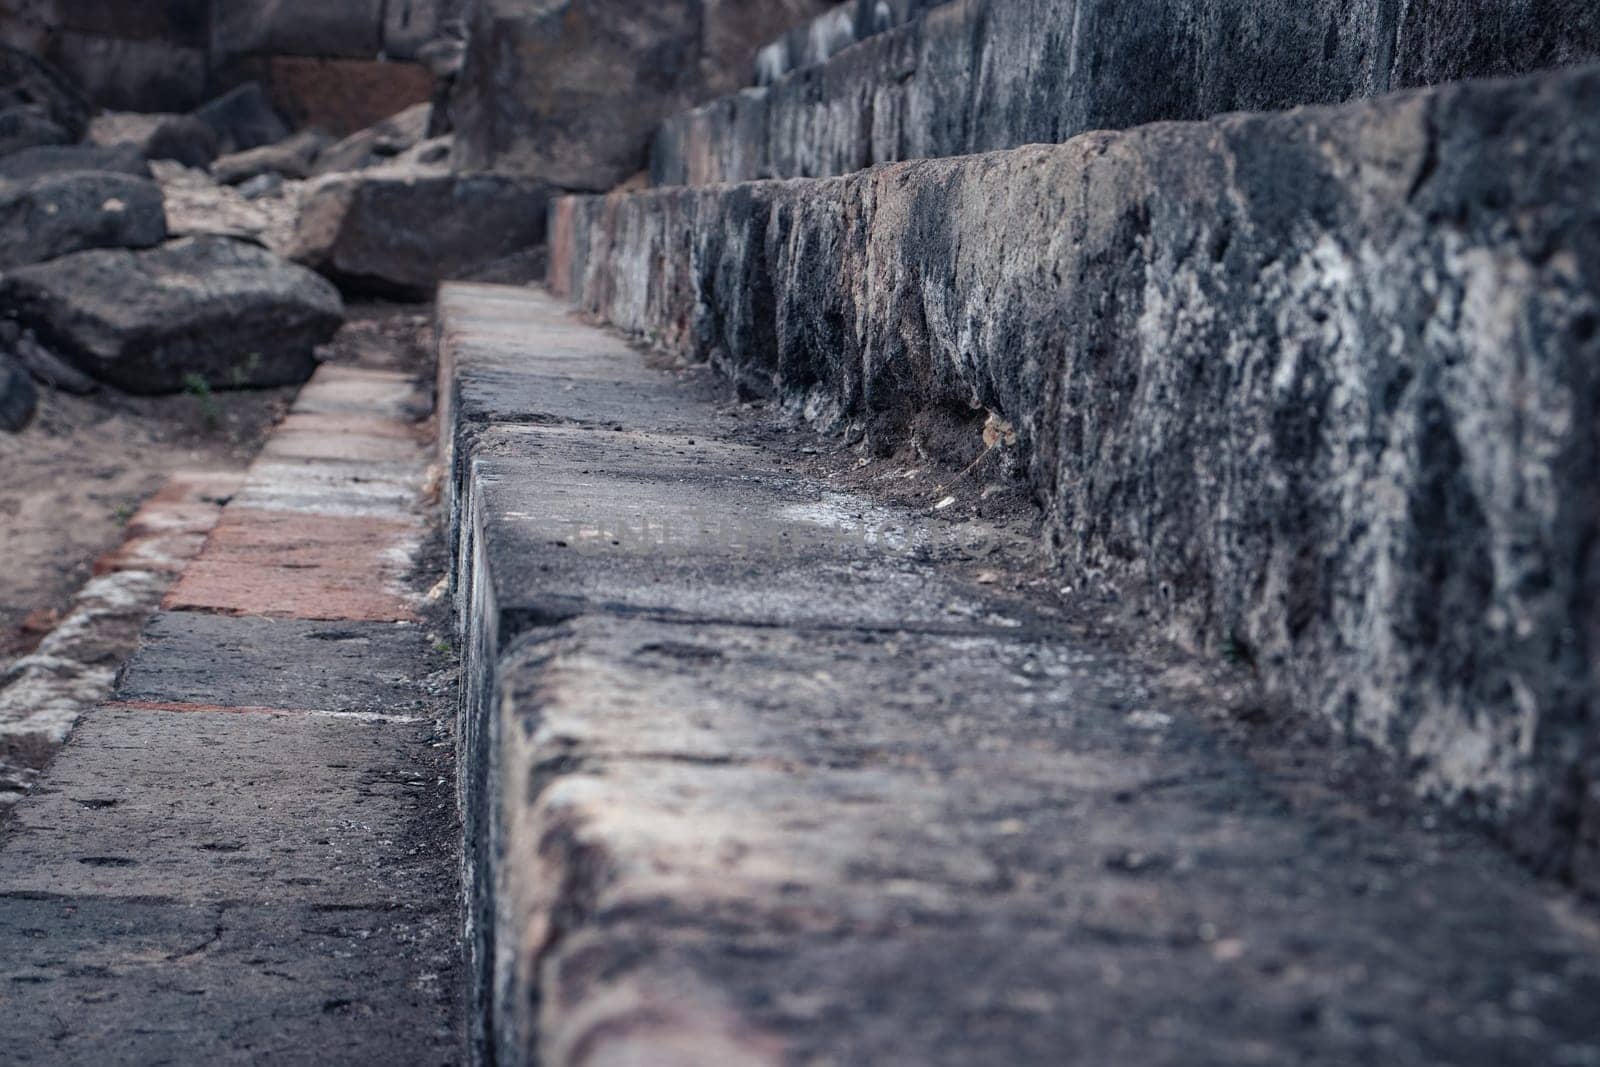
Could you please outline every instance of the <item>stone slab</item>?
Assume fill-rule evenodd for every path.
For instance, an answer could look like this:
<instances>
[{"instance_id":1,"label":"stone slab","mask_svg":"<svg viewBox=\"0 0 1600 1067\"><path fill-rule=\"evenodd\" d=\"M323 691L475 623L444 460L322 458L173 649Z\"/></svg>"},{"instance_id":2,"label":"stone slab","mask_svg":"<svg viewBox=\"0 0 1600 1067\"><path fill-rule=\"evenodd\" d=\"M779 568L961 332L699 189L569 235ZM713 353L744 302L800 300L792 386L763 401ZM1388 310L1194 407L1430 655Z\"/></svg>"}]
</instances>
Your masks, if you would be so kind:
<instances>
[{"instance_id":1,"label":"stone slab","mask_svg":"<svg viewBox=\"0 0 1600 1067\"><path fill-rule=\"evenodd\" d=\"M496 901L497 1063L609 1063L664 1048L715 1049L739 1063L1349 1063L1536 1063L1556 1049L1577 1060L1600 1052L1589 1004L1600 989L1600 938L1573 928L1505 857L1471 834L1397 821L1380 829L1358 818L1289 806L1191 710L1168 704L1134 665L1074 641L750 628L588 616L522 642L502 661L499 735L503 748Z\"/></svg>"},{"instance_id":2,"label":"stone slab","mask_svg":"<svg viewBox=\"0 0 1600 1067\"><path fill-rule=\"evenodd\" d=\"M431 860L414 853L407 831L449 803L449 785L427 770L433 722L382 722L289 710L232 714L174 712L107 704L89 714L29 801L17 806L0 859L3 892L78 897L169 899L190 906L204 902L267 903L291 899L314 905L381 909L411 904L438 873Z\"/></svg>"},{"instance_id":3,"label":"stone slab","mask_svg":"<svg viewBox=\"0 0 1600 1067\"><path fill-rule=\"evenodd\" d=\"M961 552L960 533L916 526L907 516L784 470L769 452L708 438L567 427L503 426L479 434L471 461L466 552L480 555L475 575L493 584L493 598L509 627L592 611L796 625L1011 629L1029 623L998 594L954 582L935 565Z\"/></svg>"},{"instance_id":4,"label":"stone slab","mask_svg":"<svg viewBox=\"0 0 1600 1067\"><path fill-rule=\"evenodd\" d=\"M376 515L318 493L278 494L265 501L277 511L248 506L266 494L245 490L237 507L220 522L199 558L190 563L162 603L169 610L194 610L308 619L354 619L391 622L414 619L417 611L404 584L409 568L409 555L421 541L422 529L418 521L392 517L400 502L385 501Z\"/></svg>"},{"instance_id":5,"label":"stone slab","mask_svg":"<svg viewBox=\"0 0 1600 1067\"><path fill-rule=\"evenodd\" d=\"M139 649L122 669L114 696L117 701L264 707L339 713L358 712L404 716L418 714L423 702L416 680L418 666L430 660L429 645L419 627L345 620L331 623L249 617L230 617L190 612L163 612L152 617L144 628Z\"/></svg>"},{"instance_id":6,"label":"stone slab","mask_svg":"<svg viewBox=\"0 0 1600 1067\"><path fill-rule=\"evenodd\" d=\"M7 1063L58 1067L103 1065L111 1048L121 1063L295 1064L352 1063L435 1064L452 1062L458 1050L440 989L451 963L431 928L444 917L398 910L331 910L274 902L173 906L142 900L0 895L0 943L7 949L0 967L0 1012L9 1020L4 1040ZM418 940L428 943L437 975L396 982L388 961L417 952Z\"/></svg>"}]
</instances>

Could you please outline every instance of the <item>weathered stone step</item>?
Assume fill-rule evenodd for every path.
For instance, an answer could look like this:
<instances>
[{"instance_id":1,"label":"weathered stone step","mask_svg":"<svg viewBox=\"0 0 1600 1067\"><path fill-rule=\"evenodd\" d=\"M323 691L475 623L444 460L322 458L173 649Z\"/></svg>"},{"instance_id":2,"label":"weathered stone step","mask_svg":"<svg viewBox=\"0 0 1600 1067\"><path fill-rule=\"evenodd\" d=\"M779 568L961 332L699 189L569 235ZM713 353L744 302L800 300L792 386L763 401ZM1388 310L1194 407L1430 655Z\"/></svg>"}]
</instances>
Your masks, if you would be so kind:
<instances>
[{"instance_id":1,"label":"weathered stone step","mask_svg":"<svg viewBox=\"0 0 1600 1067\"><path fill-rule=\"evenodd\" d=\"M1588 0L1480 0L1458 5L1429 0L1403 5L1381 0L1221 0L1153 0L1133 6L1119 0L953 0L765 86L729 95L664 121L653 141L650 176L658 186L845 174L885 162L957 156L1036 143L1056 144L1091 129L1121 129L1154 121L1202 119L1227 112L1323 104L1464 78L1518 74L1600 56L1600 18Z\"/></svg>"},{"instance_id":2,"label":"weathered stone step","mask_svg":"<svg viewBox=\"0 0 1600 1067\"><path fill-rule=\"evenodd\" d=\"M498 1064L907 1063L1529 1063L1600 1055L1591 1007L1600 986L1600 934L1481 838L1413 816L1379 819L1318 799L1320 754L1278 776L1222 738L1201 706L1175 699L1149 665L1077 636L1059 605L974 573L991 529L941 522L833 489L741 435L686 382L655 371L662 419L614 400L644 386L643 358L534 291L452 284L440 295L441 364L450 386L454 510L462 527L456 576L468 670L460 726L480 1049ZM512 422L490 406L492 392L525 405ZM586 423L580 407L591 395L607 416ZM698 404L702 430L677 426Z\"/></svg>"},{"instance_id":3,"label":"weathered stone step","mask_svg":"<svg viewBox=\"0 0 1600 1067\"><path fill-rule=\"evenodd\" d=\"M709 361L745 386L860 425L890 446L941 422L976 438L985 415L1014 424L1022 457L1070 571L1100 576L1184 640L1247 660L1290 701L1397 756L1421 787L1497 823L1541 868L1591 882L1600 877L1600 806L1595 799L1595 561L1600 335L1600 66L1515 80L1465 83L1343 106L1086 135L1060 146L892 166L842 178L565 199L553 208L550 282L582 309L680 356Z\"/></svg>"}]
</instances>

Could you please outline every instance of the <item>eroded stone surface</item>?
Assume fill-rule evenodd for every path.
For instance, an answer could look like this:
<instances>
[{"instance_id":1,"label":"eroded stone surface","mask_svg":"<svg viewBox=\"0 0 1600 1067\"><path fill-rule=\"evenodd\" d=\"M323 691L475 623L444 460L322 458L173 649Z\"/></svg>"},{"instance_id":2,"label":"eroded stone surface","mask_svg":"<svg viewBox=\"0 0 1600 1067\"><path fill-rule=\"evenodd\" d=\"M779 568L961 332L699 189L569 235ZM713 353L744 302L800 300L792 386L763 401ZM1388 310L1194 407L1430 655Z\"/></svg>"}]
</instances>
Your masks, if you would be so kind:
<instances>
[{"instance_id":1,"label":"eroded stone surface","mask_svg":"<svg viewBox=\"0 0 1600 1067\"><path fill-rule=\"evenodd\" d=\"M103 248L147 248L161 243L168 236L161 188L147 178L107 172L81 170L46 174L23 180L0 180L0 269L11 269L90 249Z\"/></svg>"},{"instance_id":2,"label":"eroded stone surface","mask_svg":"<svg viewBox=\"0 0 1600 1067\"><path fill-rule=\"evenodd\" d=\"M1073 633L1050 601L1000 592L960 568L978 549L950 543L951 527L826 487L706 420L703 435L656 430L643 406L609 429L581 418L582 399L643 377L624 345L556 313L538 293L452 285L442 294L440 335L454 455L453 511L464 531L455 568L467 671L459 724L480 1047L501 1063L1038 1063L1527 1062L1600 1054L1588 1004L1600 987L1600 935L1472 831L1301 798L1239 753L1192 704L1176 704L1148 669ZM667 421L700 403L694 387L656 370ZM523 424L509 424L491 397L520 397Z\"/></svg>"},{"instance_id":3,"label":"eroded stone surface","mask_svg":"<svg viewBox=\"0 0 1600 1067\"><path fill-rule=\"evenodd\" d=\"M313 347L331 337L343 321L343 306L337 291L319 276L256 246L216 236L180 239L146 251L90 250L5 274L0 289L9 311L56 353L97 378L133 393L176 392L199 383L212 389L294 384L305 380L314 368Z\"/></svg>"},{"instance_id":4,"label":"eroded stone surface","mask_svg":"<svg viewBox=\"0 0 1600 1067\"><path fill-rule=\"evenodd\" d=\"M1068 568L1107 579L1187 642L1245 657L1300 705L1401 758L1419 786L1494 820L1545 870L1586 870L1573 825L1594 822L1593 641L1594 434L1592 423L1600 299L1593 136L1600 67L1511 82L1471 83L1346 106L1087 135L1061 146L890 167L847 178L562 201L552 214L552 280L581 306L648 340L719 365L751 389L773 391L895 442L932 414L959 421L989 411L1013 424Z\"/></svg>"},{"instance_id":5,"label":"eroded stone surface","mask_svg":"<svg viewBox=\"0 0 1600 1067\"><path fill-rule=\"evenodd\" d=\"M544 182L488 173L451 172L447 159L428 162L402 159L352 173L331 173L318 178L303 188L291 257L323 273L349 290L428 298L441 280L457 277L474 267L536 244L543 240L549 188Z\"/></svg>"},{"instance_id":6,"label":"eroded stone surface","mask_svg":"<svg viewBox=\"0 0 1600 1067\"><path fill-rule=\"evenodd\" d=\"M666 120L655 138L650 171L657 184L704 183L843 174L886 161L957 156L1036 143L1055 144L1087 130L1124 128L1153 121L1202 119L1234 110L1268 110L1334 102L1470 77L1518 74L1600 57L1600 16L1586 0L1497 0L1399 5L1382 0L1293 2L1158 0L1133 11L1117 0L959 0L930 6L920 17L762 88L740 93Z\"/></svg>"}]
</instances>

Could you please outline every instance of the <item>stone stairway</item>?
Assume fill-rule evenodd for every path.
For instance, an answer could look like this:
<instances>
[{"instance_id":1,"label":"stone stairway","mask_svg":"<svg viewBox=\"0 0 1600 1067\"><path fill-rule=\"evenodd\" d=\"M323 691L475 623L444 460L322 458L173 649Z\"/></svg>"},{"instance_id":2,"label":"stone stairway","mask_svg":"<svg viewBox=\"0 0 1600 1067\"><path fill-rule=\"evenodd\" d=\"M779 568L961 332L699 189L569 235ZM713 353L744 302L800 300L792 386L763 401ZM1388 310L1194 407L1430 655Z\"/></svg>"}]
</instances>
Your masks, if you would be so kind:
<instances>
[{"instance_id":1,"label":"stone stairway","mask_svg":"<svg viewBox=\"0 0 1600 1067\"><path fill-rule=\"evenodd\" d=\"M1278 698L1389 754L1422 790L1490 823L1541 872L1600 885L1600 740L1595 736L1596 436L1600 348L1600 65L1579 65L1506 80L1468 80L1343 104L1084 133L1060 144L885 165L832 177L680 186L560 199L551 206L549 286L578 308L664 351L713 365L748 395L774 398L824 425L863 434L878 452L913 446L967 463L986 423L1009 427L1063 567L1101 583L1193 649L1248 660ZM927 72L978 62L1016 32L1059 43L1039 4L949 3L779 82L846 77L888 93L909 85L869 55L901 38L921 42L916 78L978 92ZM847 152L819 165L757 167L757 174L834 173L878 159L968 150L1048 131L998 126L958 101L911 106L905 120L927 134L958 126L967 140L901 140L891 154ZM768 118L721 129L756 158L764 135L798 150L830 143L824 125L787 124ZM1530 56L1581 54L1593 40L1557 19ZM1288 99L1319 98L1326 70L1311 62ZM1175 82L1184 113L1216 105L1199 83ZM965 54L946 23L991 15ZM1093 79L1097 94L1118 86L1114 65ZM1100 117L1122 125L1143 113L1132 107ZM1036 69L996 57L994 72ZM1411 78L1392 72L1371 89Z\"/></svg>"},{"instance_id":2,"label":"stone stairway","mask_svg":"<svg viewBox=\"0 0 1600 1067\"><path fill-rule=\"evenodd\" d=\"M449 284L439 301L440 367L465 683L460 722L477 1057L496 1064L1035 1063L1586 1063L1599 1059L1600 925L1472 831L1399 799L1361 796L1397 784L1328 750L1253 750L1226 727L1225 694L1201 667L1170 652L1134 654L1092 624L1094 597L1063 598L1027 571L1002 525L884 503L840 486L801 448L764 436L762 415L711 400L703 373L660 368L536 290Z\"/></svg>"}]
</instances>

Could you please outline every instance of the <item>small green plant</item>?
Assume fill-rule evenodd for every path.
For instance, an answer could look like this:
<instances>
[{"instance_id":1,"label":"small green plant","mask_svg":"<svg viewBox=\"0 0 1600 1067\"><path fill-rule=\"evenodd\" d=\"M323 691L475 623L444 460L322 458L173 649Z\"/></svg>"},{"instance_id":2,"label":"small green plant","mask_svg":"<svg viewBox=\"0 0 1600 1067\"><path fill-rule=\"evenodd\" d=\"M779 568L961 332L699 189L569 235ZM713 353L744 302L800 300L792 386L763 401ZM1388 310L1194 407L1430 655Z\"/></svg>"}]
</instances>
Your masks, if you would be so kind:
<instances>
[{"instance_id":1,"label":"small green plant","mask_svg":"<svg viewBox=\"0 0 1600 1067\"><path fill-rule=\"evenodd\" d=\"M136 512L136 508L134 504L129 502L124 502L117 505L113 512L113 516L118 525L125 526L131 519Z\"/></svg>"},{"instance_id":2,"label":"small green plant","mask_svg":"<svg viewBox=\"0 0 1600 1067\"><path fill-rule=\"evenodd\" d=\"M250 377L259 370L263 362L263 358L260 352L250 352L242 365L236 365L231 372L232 381L235 388L243 388L248 384Z\"/></svg>"},{"instance_id":3,"label":"small green plant","mask_svg":"<svg viewBox=\"0 0 1600 1067\"><path fill-rule=\"evenodd\" d=\"M453 651L453 646L449 640L441 639L434 643L433 648L435 652L441 655L448 655Z\"/></svg>"},{"instance_id":4,"label":"small green plant","mask_svg":"<svg viewBox=\"0 0 1600 1067\"><path fill-rule=\"evenodd\" d=\"M215 399L210 384L205 377L197 373L189 373L183 377L183 387L185 394L198 398L203 421L209 429L216 429L221 421L221 411Z\"/></svg>"}]
</instances>

